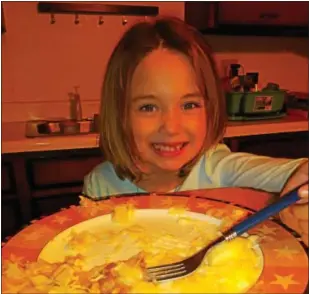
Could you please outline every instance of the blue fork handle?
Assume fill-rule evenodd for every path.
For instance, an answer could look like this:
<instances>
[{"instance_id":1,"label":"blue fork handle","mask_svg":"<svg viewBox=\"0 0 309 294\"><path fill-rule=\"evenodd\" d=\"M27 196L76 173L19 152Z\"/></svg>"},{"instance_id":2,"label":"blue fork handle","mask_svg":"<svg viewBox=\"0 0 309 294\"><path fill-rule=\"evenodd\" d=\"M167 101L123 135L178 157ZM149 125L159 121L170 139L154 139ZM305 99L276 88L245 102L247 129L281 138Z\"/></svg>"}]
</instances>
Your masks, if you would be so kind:
<instances>
[{"instance_id":1,"label":"blue fork handle","mask_svg":"<svg viewBox=\"0 0 309 294\"><path fill-rule=\"evenodd\" d=\"M231 234L235 236L239 236L247 231L251 228L267 219L272 216L276 214L288 206L296 202L301 199L298 195L298 191L300 187L308 183L307 181L286 194L280 198L280 199L268 206L259 211L245 219L245 220L234 226L223 235L227 236Z\"/></svg>"}]
</instances>

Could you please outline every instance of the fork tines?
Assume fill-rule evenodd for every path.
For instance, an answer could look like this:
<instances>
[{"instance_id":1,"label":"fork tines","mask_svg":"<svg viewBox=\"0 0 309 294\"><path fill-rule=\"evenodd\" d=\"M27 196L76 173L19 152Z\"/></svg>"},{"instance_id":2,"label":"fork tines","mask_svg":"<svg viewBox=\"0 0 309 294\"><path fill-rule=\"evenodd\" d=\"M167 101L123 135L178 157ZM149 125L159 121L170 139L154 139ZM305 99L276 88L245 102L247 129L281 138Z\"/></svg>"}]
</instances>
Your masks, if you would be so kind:
<instances>
[{"instance_id":1,"label":"fork tines","mask_svg":"<svg viewBox=\"0 0 309 294\"><path fill-rule=\"evenodd\" d=\"M147 272L149 280L155 281L159 281L169 279L173 279L179 277L183 277L187 272L186 267L185 269L185 264L181 262L178 262L178 263L166 265L158 266L147 268Z\"/></svg>"}]
</instances>

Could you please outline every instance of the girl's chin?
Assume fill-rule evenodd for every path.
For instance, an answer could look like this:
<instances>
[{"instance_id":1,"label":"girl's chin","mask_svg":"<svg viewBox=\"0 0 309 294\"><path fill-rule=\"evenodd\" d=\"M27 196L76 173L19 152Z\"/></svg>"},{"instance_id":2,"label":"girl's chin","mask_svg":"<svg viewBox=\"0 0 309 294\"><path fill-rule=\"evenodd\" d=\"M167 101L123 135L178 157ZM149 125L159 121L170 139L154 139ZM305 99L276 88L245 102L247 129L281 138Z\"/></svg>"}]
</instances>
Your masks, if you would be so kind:
<instances>
[{"instance_id":1,"label":"girl's chin","mask_svg":"<svg viewBox=\"0 0 309 294\"><path fill-rule=\"evenodd\" d=\"M141 172L147 174L173 173L177 174L180 169L182 168L183 164L166 164L166 162L161 164L160 165L158 161L147 161L143 164L139 164L139 167L138 167Z\"/></svg>"},{"instance_id":2,"label":"girl's chin","mask_svg":"<svg viewBox=\"0 0 309 294\"><path fill-rule=\"evenodd\" d=\"M147 160L145 157L145 163L144 167L150 172L148 173L155 172L173 172L177 173L183 166L191 160L192 159L187 157L189 156L169 157L162 157L152 153L153 154L149 154Z\"/></svg>"},{"instance_id":3,"label":"girl's chin","mask_svg":"<svg viewBox=\"0 0 309 294\"><path fill-rule=\"evenodd\" d=\"M181 169L184 164L166 164L168 163L161 164L155 163L157 164L153 164L153 167L155 167L155 169L163 172L176 173Z\"/></svg>"}]
</instances>

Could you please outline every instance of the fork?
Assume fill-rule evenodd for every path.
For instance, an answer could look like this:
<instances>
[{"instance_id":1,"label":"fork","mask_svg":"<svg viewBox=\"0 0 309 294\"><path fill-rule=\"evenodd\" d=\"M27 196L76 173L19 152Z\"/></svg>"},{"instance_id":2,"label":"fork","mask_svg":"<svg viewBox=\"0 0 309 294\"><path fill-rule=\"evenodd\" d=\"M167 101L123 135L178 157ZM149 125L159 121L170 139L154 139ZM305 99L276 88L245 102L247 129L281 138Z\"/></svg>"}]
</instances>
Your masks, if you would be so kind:
<instances>
[{"instance_id":1,"label":"fork","mask_svg":"<svg viewBox=\"0 0 309 294\"><path fill-rule=\"evenodd\" d=\"M295 203L300 199L298 195L298 189L309 182L307 181L286 194L278 200L259 211L251 215L222 234L222 235L211 242L199 251L193 255L184 260L173 263L146 268L146 276L148 281L154 281L158 282L178 279L193 273L201 264L207 252L216 245L224 241L229 241L244 233L248 230L253 227L279 212L288 206Z\"/></svg>"}]
</instances>

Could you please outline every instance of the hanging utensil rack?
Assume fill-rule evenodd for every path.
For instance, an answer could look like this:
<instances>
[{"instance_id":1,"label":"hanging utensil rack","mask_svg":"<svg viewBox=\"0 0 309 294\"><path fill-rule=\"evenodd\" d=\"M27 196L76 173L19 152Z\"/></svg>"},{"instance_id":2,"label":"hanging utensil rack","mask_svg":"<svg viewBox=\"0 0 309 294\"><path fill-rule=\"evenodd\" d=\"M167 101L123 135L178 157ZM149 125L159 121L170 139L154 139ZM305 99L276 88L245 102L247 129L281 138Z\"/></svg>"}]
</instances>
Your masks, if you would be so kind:
<instances>
[{"instance_id":1,"label":"hanging utensil rack","mask_svg":"<svg viewBox=\"0 0 309 294\"><path fill-rule=\"evenodd\" d=\"M98 15L115 15L138 16L155 16L159 14L159 8L156 6L144 6L122 5L99 4L91 3L80 3L50 2L44 2L38 2L37 8L39 13L60 14Z\"/></svg>"}]
</instances>

